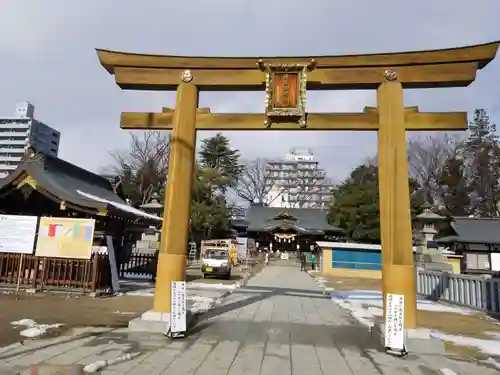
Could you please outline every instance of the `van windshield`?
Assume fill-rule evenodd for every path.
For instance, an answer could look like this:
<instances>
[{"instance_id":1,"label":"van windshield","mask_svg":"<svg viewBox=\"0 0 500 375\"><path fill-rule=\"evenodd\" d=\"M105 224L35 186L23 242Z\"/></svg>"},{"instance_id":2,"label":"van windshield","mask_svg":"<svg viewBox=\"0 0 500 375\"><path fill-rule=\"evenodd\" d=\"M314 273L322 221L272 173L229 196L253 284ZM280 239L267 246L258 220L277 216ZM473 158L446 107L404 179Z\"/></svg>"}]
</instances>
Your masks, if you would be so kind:
<instances>
[{"instance_id":1,"label":"van windshield","mask_svg":"<svg viewBox=\"0 0 500 375\"><path fill-rule=\"evenodd\" d=\"M223 250L207 250L204 255L204 258L207 259L226 259L227 257L227 251Z\"/></svg>"}]
</instances>

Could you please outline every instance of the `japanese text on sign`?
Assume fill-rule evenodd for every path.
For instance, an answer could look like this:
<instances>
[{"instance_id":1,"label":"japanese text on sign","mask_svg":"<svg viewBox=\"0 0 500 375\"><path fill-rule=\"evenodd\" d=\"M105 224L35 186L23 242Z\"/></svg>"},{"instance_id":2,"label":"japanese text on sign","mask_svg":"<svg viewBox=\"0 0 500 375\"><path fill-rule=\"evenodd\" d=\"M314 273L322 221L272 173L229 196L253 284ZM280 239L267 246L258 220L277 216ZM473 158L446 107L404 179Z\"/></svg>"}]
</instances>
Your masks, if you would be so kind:
<instances>
[{"instance_id":1,"label":"japanese text on sign","mask_svg":"<svg viewBox=\"0 0 500 375\"><path fill-rule=\"evenodd\" d=\"M404 296L396 294L387 294L386 297L385 331L385 347L388 348L402 350L404 349Z\"/></svg>"},{"instance_id":2,"label":"japanese text on sign","mask_svg":"<svg viewBox=\"0 0 500 375\"><path fill-rule=\"evenodd\" d=\"M171 284L171 332L184 332L187 330L186 325L186 314L187 310L186 303L186 282L182 281L173 281Z\"/></svg>"}]
</instances>

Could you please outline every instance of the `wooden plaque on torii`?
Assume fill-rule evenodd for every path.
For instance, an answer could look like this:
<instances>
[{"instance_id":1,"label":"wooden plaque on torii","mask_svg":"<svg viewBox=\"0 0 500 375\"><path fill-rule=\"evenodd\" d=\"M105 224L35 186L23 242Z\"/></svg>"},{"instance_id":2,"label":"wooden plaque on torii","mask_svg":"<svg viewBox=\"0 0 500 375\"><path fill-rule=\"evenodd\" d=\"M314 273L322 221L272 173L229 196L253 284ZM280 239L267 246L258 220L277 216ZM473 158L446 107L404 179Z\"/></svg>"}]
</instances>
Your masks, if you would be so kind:
<instances>
[{"instance_id":1,"label":"wooden plaque on torii","mask_svg":"<svg viewBox=\"0 0 500 375\"><path fill-rule=\"evenodd\" d=\"M176 109L164 109L158 113L121 113L121 125L122 129L159 130L173 130L173 138L165 205L154 302L154 311L170 312L170 281L184 281L188 235L190 196L195 158L196 130L318 130L369 130L378 132L378 153L381 225L383 293L404 294L406 328L417 327L415 272L413 263L412 240L406 147L406 131L439 130L467 130L467 117L465 112L443 113L420 113L417 107L403 107L403 90L442 87L466 87L475 80L476 73L494 59L500 42L450 49L398 53L343 56L239 58L166 56L125 53L103 50L96 50L102 66L115 77L116 84L123 89L140 90L177 90ZM377 90L377 108L367 108L361 113L306 113L306 90ZM266 91L266 101L263 114L212 114L209 109L198 108L199 90L212 91Z\"/></svg>"}]
</instances>

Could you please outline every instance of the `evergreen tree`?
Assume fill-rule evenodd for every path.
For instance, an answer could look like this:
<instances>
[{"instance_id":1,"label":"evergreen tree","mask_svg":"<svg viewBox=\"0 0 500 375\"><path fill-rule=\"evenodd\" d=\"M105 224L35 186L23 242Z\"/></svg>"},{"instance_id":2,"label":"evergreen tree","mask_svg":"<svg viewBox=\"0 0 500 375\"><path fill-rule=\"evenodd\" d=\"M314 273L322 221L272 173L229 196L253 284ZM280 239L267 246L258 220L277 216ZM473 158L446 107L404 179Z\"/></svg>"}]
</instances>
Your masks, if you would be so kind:
<instances>
[{"instance_id":1,"label":"evergreen tree","mask_svg":"<svg viewBox=\"0 0 500 375\"><path fill-rule=\"evenodd\" d=\"M470 214L470 188L467 179L466 167L463 159L457 155L453 155L448 158L440 172L439 177L439 184L441 192L441 200L444 206L446 215L455 216L466 216Z\"/></svg>"},{"instance_id":2,"label":"evergreen tree","mask_svg":"<svg viewBox=\"0 0 500 375\"><path fill-rule=\"evenodd\" d=\"M378 168L373 165L360 165L351 172L350 176L333 190L333 196L332 203L329 208L328 216L329 222L344 229L347 237L354 241L368 243L380 243L380 221L379 200L378 177ZM411 201L411 211L412 217L422 212L422 207L426 200L426 196L425 191L415 179L409 179L409 189Z\"/></svg>"},{"instance_id":3,"label":"evergreen tree","mask_svg":"<svg viewBox=\"0 0 500 375\"><path fill-rule=\"evenodd\" d=\"M225 179L219 174L214 173L214 169L204 169L197 166L195 174L193 184L192 200L190 218L190 237L198 244L202 239L219 237L222 238L226 237L229 226L230 211L223 196L214 196L213 191L225 183Z\"/></svg>"},{"instance_id":4,"label":"evergreen tree","mask_svg":"<svg viewBox=\"0 0 500 375\"><path fill-rule=\"evenodd\" d=\"M240 155L238 150L234 149L230 146L230 142L228 138L219 133L214 136L202 141L201 151L199 153L201 169L211 169L218 173L225 178L224 183L220 185L220 190L225 193L227 188L236 186L243 169L243 167L239 162Z\"/></svg>"},{"instance_id":5,"label":"evergreen tree","mask_svg":"<svg viewBox=\"0 0 500 375\"><path fill-rule=\"evenodd\" d=\"M496 134L496 125L492 124L486 110L482 109L475 109L473 120L469 123L469 134L465 149L468 160L468 167L469 173L468 180L472 197L471 204L471 208L473 213L480 216L496 216L500 175L499 140Z\"/></svg>"},{"instance_id":6,"label":"evergreen tree","mask_svg":"<svg viewBox=\"0 0 500 375\"><path fill-rule=\"evenodd\" d=\"M332 203L329 209L328 216L330 222L344 229L347 237L355 241L369 243L380 243L380 225L379 208L378 185L378 172L376 166L368 165L361 165L352 171L348 178L334 189Z\"/></svg>"},{"instance_id":7,"label":"evergreen tree","mask_svg":"<svg viewBox=\"0 0 500 375\"><path fill-rule=\"evenodd\" d=\"M409 178L410 205L411 215L412 218L419 214L423 212L423 207L425 203L433 204L433 199L428 194L427 190L421 186L417 179L413 178Z\"/></svg>"}]
</instances>

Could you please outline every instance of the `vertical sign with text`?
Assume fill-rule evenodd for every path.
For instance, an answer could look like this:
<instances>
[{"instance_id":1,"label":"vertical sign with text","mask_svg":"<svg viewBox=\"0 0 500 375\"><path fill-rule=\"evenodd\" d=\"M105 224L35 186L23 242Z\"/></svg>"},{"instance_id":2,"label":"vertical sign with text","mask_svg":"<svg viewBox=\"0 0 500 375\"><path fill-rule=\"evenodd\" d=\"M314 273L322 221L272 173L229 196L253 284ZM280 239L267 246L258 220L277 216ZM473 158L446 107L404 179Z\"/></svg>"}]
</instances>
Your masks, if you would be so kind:
<instances>
[{"instance_id":1,"label":"vertical sign with text","mask_svg":"<svg viewBox=\"0 0 500 375\"><path fill-rule=\"evenodd\" d=\"M171 332L187 332L186 322L187 318L186 293L186 281L173 281L171 284Z\"/></svg>"},{"instance_id":2,"label":"vertical sign with text","mask_svg":"<svg viewBox=\"0 0 500 375\"><path fill-rule=\"evenodd\" d=\"M391 349L404 350L404 295L394 294L387 294L386 297L385 331L385 347Z\"/></svg>"}]
</instances>

